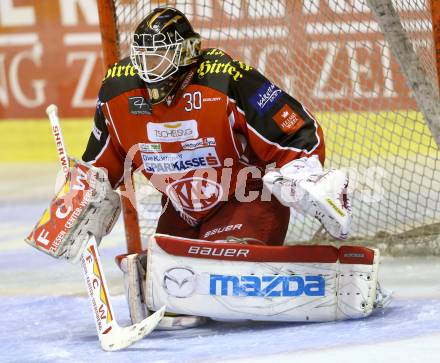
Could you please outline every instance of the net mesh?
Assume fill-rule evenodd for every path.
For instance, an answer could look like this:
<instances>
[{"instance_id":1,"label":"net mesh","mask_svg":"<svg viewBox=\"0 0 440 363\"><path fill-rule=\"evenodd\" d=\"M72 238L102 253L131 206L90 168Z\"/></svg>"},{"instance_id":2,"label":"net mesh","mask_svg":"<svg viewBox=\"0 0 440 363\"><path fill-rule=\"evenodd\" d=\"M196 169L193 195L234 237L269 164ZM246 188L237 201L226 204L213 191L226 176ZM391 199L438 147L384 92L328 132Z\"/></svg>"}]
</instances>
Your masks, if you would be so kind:
<instances>
[{"instance_id":1,"label":"net mesh","mask_svg":"<svg viewBox=\"0 0 440 363\"><path fill-rule=\"evenodd\" d=\"M139 21L157 6L171 5L184 12L202 37L204 47L217 47L258 69L271 80L307 106L322 125L326 142L326 167L345 168L350 172L353 210L353 235L356 242L379 246L385 253L400 254L440 254L440 152L391 51L365 0L340 1L332 0L306 0L302 1L272 0L222 1L210 0L178 1L129 1L115 0L120 56L128 56L131 35ZM438 94L437 73L435 61L429 1L413 0L392 1L425 73ZM143 240L153 233L160 212L159 197L139 174L136 178L139 216ZM318 222L293 212L287 238L289 242L322 240Z\"/></svg>"}]
</instances>

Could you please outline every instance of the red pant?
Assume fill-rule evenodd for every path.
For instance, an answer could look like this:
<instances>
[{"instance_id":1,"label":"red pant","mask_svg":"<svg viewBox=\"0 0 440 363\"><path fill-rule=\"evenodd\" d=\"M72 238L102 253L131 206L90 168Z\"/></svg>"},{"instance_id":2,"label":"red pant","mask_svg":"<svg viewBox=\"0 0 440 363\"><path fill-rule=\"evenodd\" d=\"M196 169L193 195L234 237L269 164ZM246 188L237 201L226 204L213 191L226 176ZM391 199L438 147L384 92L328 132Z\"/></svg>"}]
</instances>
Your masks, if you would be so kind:
<instances>
[{"instance_id":1,"label":"red pant","mask_svg":"<svg viewBox=\"0 0 440 363\"><path fill-rule=\"evenodd\" d=\"M233 198L221 206L200 225L196 227L189 226L178 214L170 202L166 209L159 219L156 232L175 236L212 241L217 240L225 240L228 236L232 236L240 238L249 238L258 240L268 245L282 245L286 236L290 215L290 210L279 203L274 196L271 201L262 201L258 199L252 202L242 203Z\"/></svg>"}]
</instances>

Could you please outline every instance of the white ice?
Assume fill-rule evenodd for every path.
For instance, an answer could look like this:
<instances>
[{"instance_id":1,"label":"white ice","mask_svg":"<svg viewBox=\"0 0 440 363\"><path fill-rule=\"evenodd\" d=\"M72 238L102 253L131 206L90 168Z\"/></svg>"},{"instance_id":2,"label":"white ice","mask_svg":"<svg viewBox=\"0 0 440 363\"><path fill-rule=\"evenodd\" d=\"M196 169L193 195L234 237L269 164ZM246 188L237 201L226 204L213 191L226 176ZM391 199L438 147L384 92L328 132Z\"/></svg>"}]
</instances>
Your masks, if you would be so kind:
<instances>
[{"instance_id":1,"label":"white ice","mask_svg":"<svg viewBox=\"0 0 440 363\"><path fill-rule=\"evenodd\" d=\"M389 307L363 320L316 324L260 323L212 323L200 328L171 332L157 331L124 351L108 353L102 351L98 342L91 310L85 292L79 266L52 259L24 244L23 239L40 216L48 201L45 195L30 202L26 195L11 197L0 185L0 362L239 362L356 362L440 362L440 258L433 257L417 258L384 258L381 268L381 279L384 286L395 291L395 299ZM128 312L122 292L122 277L113 260L114 256L124 251L122 226L119 222L113 234L102 243L101 252L117 318L122 325L129 324Z\"/></svg>"}]
</instances>

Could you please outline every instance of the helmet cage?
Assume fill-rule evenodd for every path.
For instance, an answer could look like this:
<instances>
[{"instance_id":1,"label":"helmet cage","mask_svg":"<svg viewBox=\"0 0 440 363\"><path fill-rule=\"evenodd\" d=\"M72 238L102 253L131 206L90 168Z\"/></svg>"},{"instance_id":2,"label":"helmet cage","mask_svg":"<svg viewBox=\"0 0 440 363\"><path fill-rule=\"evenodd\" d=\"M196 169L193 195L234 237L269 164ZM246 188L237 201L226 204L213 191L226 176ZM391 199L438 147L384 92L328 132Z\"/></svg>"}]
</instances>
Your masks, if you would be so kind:
<instances>
[{"instance_id":1,"label":"helmet cage","mask_svg":"<svg viewBox=\"0 0 440 363\"><path fill-rule=\"evenodd\" d=\"M176 31L171 37L169 32L166 37L164 33L148 34L134 34L131 49L130 59L132 63L137 70L141 79L148 83L156 83L162 81L178 71L180 66L186 66L194 62L200 54L200 38L198 35L185 39Z\"/></svg>"},{"instance_id":2,"label":"helmet cage","mask_svg":"<svg viewBox=\"0 0 440 363\"><path fill-rule=\"evenodd\" d=\"M147 34L134 34L133 41L131 47L131 54L130 56L132 63L138 71L140 78L149 83L153 83L160 82L176 72L179 68L182 51L182 38L171 43L167 43L164 33L158 33L153 35Z\"/></svg>"}]
</instances>

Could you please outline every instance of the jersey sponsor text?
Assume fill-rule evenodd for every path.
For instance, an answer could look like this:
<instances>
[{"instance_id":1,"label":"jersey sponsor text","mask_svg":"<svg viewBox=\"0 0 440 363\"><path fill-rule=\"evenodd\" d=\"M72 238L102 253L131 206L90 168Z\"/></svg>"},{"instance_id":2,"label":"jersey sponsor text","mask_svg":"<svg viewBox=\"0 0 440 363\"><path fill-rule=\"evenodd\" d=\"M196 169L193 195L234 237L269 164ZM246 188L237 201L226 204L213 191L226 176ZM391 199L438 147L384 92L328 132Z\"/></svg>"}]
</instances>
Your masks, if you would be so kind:
<instances>
[{"instance_id":1,"label":"jersey sponsor text","mask_svg":"<svg viewBox=\"0 0 440 363\"><path fill-rule=\"evenodd\" d=\"M185 120L181 121L162 123L155 123L149 122L147 125L147 130L148 138L153 142L170 142L185 141L191 139L197 138L199 136L197 124L196 120Z\"/></svg>"},{"instance_id":2,"label":"jersey sponsor text","mask_svg":"<svg viewBox=\"0 0 440 363\"><path fill-rule=\"evenodd\" d=\"M305 124L304 120L296 114L292 108L287 104L286 104L273 116L273 120L277 123L281 130L288 134L296 132L300 128Z\"/></svg>"},{"instance_id":3,"label":"jersey sponsor text","mask_svg":"<svg viewBox=\"0 0 440 363\"><path fill-rule=\"evenodd\" d=\"M287 275L289 276L277 275L258 276L254 275L245 276L223 275L210 275L210 295L229 296L254 297L300 297L301 295L310 296L325 296L325 280L321 275L311 276Z\"/></svg>"},{"instance_id":4,"label":"jersey sponsor text","mask_svg":"<svg viewBox=\"0 0 440 363\"><path fill-rule=\"evenodd\" d=\"M197 70L198 77L201 79L205 77L208 74L227 74L231 75L231 76L234 81L238 81L239 79L243 78L243 71L248 71L253 68L242 62L230 63L232 62L225 62L227 63L220 62L216 59L213 63L211 60L206 60L202 62L199 66ZM238 69L236 66L234 65L238 65Z\"/></svg>"},{"instance_id":5,"label":"jersey sponsor text","mask_svg":"<svg viewBox=\"0 0 440 363\"><path fill-rule=\"evenodd\" d=\"M253 106L258 112L260 114L267 112L276 102L284 92L272 83L266 82L260 87L254 95L250 98L250 102Z\"/></svg>"},{"instance_id":6,"label":"jersey sponsor text","mask_svg":"<svg viewBox=\"0 0 440 363\"><path fill-rule=\"evenodd\" d=\"M206 147L204 148L200 148L193 150L186 150L176 153L156 153L152 154L148 153L141 153L144 166L146 172L159 174L187 172L193 170L207 168L212 168L220 166L220 162L214 147Z\"/></svg>"},{"instance_id":7,"label":"jersey sponsor text","mask_svg":"<svg viewBox=\"0 0 440 363\"><path fill-rule=\"evenodd\" d=\"M202 138L194 140L190 140L181 143L183 149L186 150L191 150L202 147L212 146L216 146L216 142L215 138L211 137L205 137L207 138Z\"/></svg>"},{"instance_id":8,"label":"jersey sponsor text","mask_svg":"<svg viewBox=\"0 0 440 363\"><path fill-rule=\"evenodd\" d=\"M162 151L161 144L159 143L139 143L138 145L140 150L143 152L149 152L147 153L154 152L160 152Z\"/></svg>"}]
</instances>

